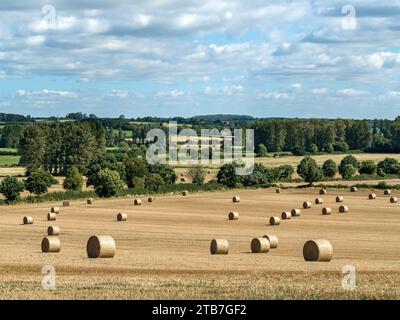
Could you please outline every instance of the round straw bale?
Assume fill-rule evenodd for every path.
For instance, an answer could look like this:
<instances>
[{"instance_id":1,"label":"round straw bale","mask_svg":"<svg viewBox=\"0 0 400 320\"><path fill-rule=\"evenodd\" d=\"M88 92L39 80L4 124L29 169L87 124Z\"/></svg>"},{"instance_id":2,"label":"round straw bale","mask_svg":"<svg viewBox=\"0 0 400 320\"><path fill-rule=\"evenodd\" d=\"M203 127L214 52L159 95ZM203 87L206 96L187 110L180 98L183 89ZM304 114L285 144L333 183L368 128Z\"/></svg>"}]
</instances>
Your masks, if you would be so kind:
<instances>
[{"instance_id":1,"label":"round straw bale","mask_svg":"<svg viewBox=\"0 0 400 320\"><path fill-rule=\"evenodd\" d=\"M135 206L139 206L142 205L142 200L140 199L134 199L134 204Z\"/></svg>"},{"instance_id":2,"label":"round straw bale","mask_svg":"<svg viewBox=\"0 0 400 320\"><path fill-rule=\"evenodd\" d=\"M303 204L303 208L306 209L310 209L312 207L312 203L310 202L304 202Z\"/></svg>"},{"instance_id":3,"label":"round straw bale","mask_svg":"<svg viewBox=\"0 0 400 320\"><path fill-rule=\"evenodd\" d=\"M54 213L48 213L47 218L48 221L56 221L56 214Z\"/></svg>"},{"instance_id":4,"label":"round straw bale","mask_svg":"<svg viewBox=\"0 0 400 320\"><path fill-rule=\"evenodd\" d=\"M337 196L336 198L336 202L339 203L345 202L344 201L344 197L342 196Z\"/></svg>"},{"instance_id":5,"label":"round straw bale","mask_svg":"<svg viewBox=\"0 0 400 320\"><path fill-rule=\"evenodd\" d=\"M270 217L269 222L269 223L271 226L276 225L280 225L280 218L278 217Z\"/></svg>"},{"instance_id":6,"label":"round straw bale","mask_svg":"<svg viewBox=\"0 0 400 320\"><path fill-rule=\"evenodd\" d=\"M331 260L333 256L333 248L330 242L327 240L319 239L321 240L310 240L305 243L303 249L303 254L305 261L310 261L327 262L331 261Z\"/></svg>"},{"instance_id":7,"label":"round straw bale","mask_svg":"<svg viewBox=\"0 0 400 320\"><path fill-rule=\"evenodd\" d=\"M118 213L117 216L117 221L127 221L127 217L128 217L126 213Z\"/></svg>"},{"instance_id":8,"label":"round straw bale","mask_svg":"<svg viewBox=\"0 0 400 320\"><path fill-rule=\"evenodd\" d=\"M87 202L88 205L92 205L94 201L94 199L93 198L89 198L88 197Z\"/></svg>"},{"instance_id":9,"label":"round straw bale","mask_svg":"<svg viewBox=\"0 0 400 320\"><path fill-rule=\"evenodd\" d=\"M87 242L87 246L86 246L88 258L113 258L115 254L116 249L116 245L114 239L110 236L96 236L94 235L89 238Z\"/></svg>"},{"instance_id":10,"label":"round straw bale","mask_svg":"<svg viewBox=\"0 0 400 320\"><path fill-rule=\"evenodd\" d=\"M54 253L60 252L61 247L61 243L59 239L59 238L51 236L47 237L44 237L41 243L41 248L42 252L47 253L51 252Z\"/></svg>"},{"instance_id":11,"label":"round straw bale","mask_svg":"<svg viewBox=\"0 0 400 320\"><path fill-rule=\"evenodd\" d=\"M339 212L342 213L347 213L349 210L348 206L343 206L345 205L339 207Z\"/></svg>"},{"instance_id":12,"label":"round straw bale","mask_svg":"<svg viewBox=\"0 0 400 320\"><path fill-rule=\"evenodd\" d=\"M23 219L23 223L24 225L29 224L33 224L33 217L29 216L25 216Z\"/></svg>"},{"instance_id":13,"label":"round straw bale","mask_svg":"<svg viewBox=\"0 0 400 320\"><path fill-rule=\"evenodd\" d=\"M254 238L251 242L251 249L252 253L268 253L270 249L270 241L266 238L262 237L264 238Z\"/></svg>"},{"instance_id":14,"label":"round straw bale","mask_svg":"<svg viewBox=\"0 0 400 320\"><path fill-rule=\"evenodd\" d=\"M325 215L330 215L332 212L331 208L323 208L322 210L322 214Z\"/></svg>"},{"instance_id":15,"label":"round straw bale","mask_svg":"<svg viewBox=\"0 0 400 320\"><path fill-rule=\"evenodd\" d=\"M384 190L384 195L391 195L392 191L388 189Z\"/></svg>"},{"instance_id":16,"label":"round straw bale","mask_svg":"<svg viewBox=\"0 0 400 320\"><path fill-rule=\"evenodd\" d=\"M183 177L181 177L180 180L182 182L186 182L187 180L187 178Z\"/></svg>"},{"instance_id":17,"label":"round straw bale","mask_svg":"<svg viewBox=\"0 0 400 320\"><path fill-rule=\"evenodd\" d=\"M68 201L63 201L63 207L69 207L70 206L70 202Z\"/></svg>"},{"instance_id":18,"label":"round straw bale","mask_svg":"<svg viewBox=\"0 0 400 320\"><path fill-rule=\"evenodd\" d=\"M372 200L376 199L377 198L376 194L372 193L370 194L369 195L369 199Z\"/></svg>"},{"instance_id":19,"label":"round straw bale","mask_svg":"<svg viewBox=\"0 0 400 320\"><path fill-rule=\"evenodd\" d=\"M275 249L278 248L279 241L277 236L275 235L264 235L263 237L267 239L270 243L270 247L271 249Z\"/></svg>"},{"instance_id":20,"label":"round straw bale","mask_svg":"<svg viewBox=\"0 0 400 320\"><path fill-rule=\"evenodd\" d=\"M238 220L239 218L239 214L236 212L230 212L228 216L229 220Z\"/></svg>"},{"instance_id":21,"label":"round straw bale","mask_svg":"<svg viewBox=\"0 0 400 320\"><path fill-rule=\"evenodd\" d=\"M299 209L292 209L291 212L292 217L299 217L301 214L301 210Z\"/></svg>"},{"instance_id":22,"label":"round straw bale","mask_svg":"<svg viewBox=\"0 0 400 320\"><path fill-rule=\"evenodd\" d=\"M182 196L188 196L188 191L183 191L182 194Z\"/></svg>"},{"instance_id":23,"label":"round straw bale","mask_svg":"<svg viewBox=\"0 0 400 320\"><path fill-rule=\"evenodd\" d=\"M398 198L396 197L391 197L390 200L391 203L398 203Z\"/></svg>"},{"instance_id":24,"label":"round straw bale","mask_svg":"<svg viewBox=\"0 0 400 320\"><path fill-rule=\"evenodd\" d=\"M276 189L276 193L279 193L277 194L281 193L281 189Z\"/></svg>"},{"instance_id":25,"label":"round straw bale","mask_svg":"<svg viewBox=\"0 0 400 320\"><path fill-rule=\"evenodd\" d=\"M358 191L357 187L351 187L351 192L357 192Z\"/></svg>"},{"instance_id":26,"label":"round straw bale","mask_svg":"<svg viewBox=\"0 0 400 320\"><path fill-rule=\"evenodd\" d=\"M315 200L315 204L319 205L317 204L323 204L324 202L322 198L318 198L316 199Z\"/></svg>"},{"instance_id":27,"label":"round straw bale","mask_svg":"<svg viewBox=\"0 0 400 320\"><path fill-rule=\"evenodd\" d=\"M319 192L320 195L326 195L327 194L327 190L325 189L321 189Z\"/></svg>"},{"instance_id":28,"label":"round straw bale","mask_svg":"<svg viewBox=\"0 0 400 320\"><path fill-rule=\"evenodd\" d=\"M154 202L154 197L149 197L148 200L149 204L150 203Z\"/></svg>"},{"instance_id":29,"label":"round straw bale","mask_svg":"<svg viewBox=\"0 0 400 320\"><path fill-rule=\"evenodd\" d=\"M47 233L50 237L51 236L59 235L60 233L60 228L57 226L49 226L47 230Z\"/></svg>"},{"instance_id":30,"label":"round straw bale","mask_svg":"<svg viewBox=\"0 0 400 320\"><path fill-rule=\"evenodd\" d=\"M234 196L232 200L234 204L235 203L239 203L240 201L240 197L236 196Z\"/></svg>"},{"instance_id":31,"label":"round straw bale","mask_svg":"<svg viewBox=\"0 0 400 320\"><path fill-rule=\"evenodd\" d=\"M292 218L292 216L290 212L282 212L281 217L283 220L287 220Z\"/></svg>"},{"instance_id":32,"label":"round straw bale","mask_svg":"<svg viewBox=\"0 0 400 320\"><path fill-rule=\"evenodd\" d=\"M210 252L212 255L221 254L228 254L229 250L229 244L228 240L222 239L214 239L211 241L210 248Z\"/></svg>"},{"instance_id":33,"label":"round straw bale","mask_svg":"<svg viewBox=\"0 0 400 320\"><path fill-rule=\"evenodd\" d=\"M53 213L57 213L57 215L60 211L59 207L51 207L51 212Z\"/></svg>"}]
</instances>

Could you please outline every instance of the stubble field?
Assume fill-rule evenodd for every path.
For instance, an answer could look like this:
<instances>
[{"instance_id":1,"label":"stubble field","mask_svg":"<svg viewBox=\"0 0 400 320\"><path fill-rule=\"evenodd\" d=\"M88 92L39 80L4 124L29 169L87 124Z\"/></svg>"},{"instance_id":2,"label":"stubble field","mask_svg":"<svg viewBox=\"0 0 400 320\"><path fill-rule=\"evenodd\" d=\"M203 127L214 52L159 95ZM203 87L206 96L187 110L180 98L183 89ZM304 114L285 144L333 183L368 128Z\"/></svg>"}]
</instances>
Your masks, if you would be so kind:
<instances>
[{"instance_id":1,"label":"stubble field","mask_svg":"<svg viewBox=\"0 0 400 320\"><path fill-rule=\"evenodd\" d=\"M152 205L144 201L142 206L132 206L133 198L98 200L91 207L80 201L72 201L70 207L61 209L56 222L47 222L46 216L52 204L28 205L2 207L0 217L0 298L9 299L198 299L398 299L400 295L400 210L399 204L390 204L388 197L377 191L378 199L373 201L367 200L368 190L351 193L347 190L333 191L324 196L325 206L332 207L333 215L321 216L322 205L313 205L312 209L302 211L302 216L282 223L274 227L267 225L267 217L296 208L300 208L304 200L312 201L319 196L316 189L299 190L289 189L277 194L271 189L190 194L187 198L180 195L158 196ZM305 262L302 255L303 244L309 239L328 239L334 246L334 259L328 263L315 263ZM86 241L92 234L113 236L118 249L113 259L88 259L86 255ZM62 248L60 253L41 253L40 244L49 224L60 226ZM273 233L279 237L279 247L266 254L250 254L250 239ZM341 272L344 265L353 265L357 271L357 289L349 291L344 290L341 285L344 276ZM44 291L41 284L43 275L41 271L44 265L55 266L57 289ZM213 238L228 239L230 244L229 256L210 256L209 245ZM345 197L345 204L351 208L349 214L337 214L339 205L334 202L338 191ZM239 211L240 221L228 221L227 216L230 211ZM116 222L117 212L128 213L128 222ZM35 221L33 225L21 225L24 215L31 215ZM232 195L240 195L240 204L232 204Z\"/></svg>"}]
</instances>

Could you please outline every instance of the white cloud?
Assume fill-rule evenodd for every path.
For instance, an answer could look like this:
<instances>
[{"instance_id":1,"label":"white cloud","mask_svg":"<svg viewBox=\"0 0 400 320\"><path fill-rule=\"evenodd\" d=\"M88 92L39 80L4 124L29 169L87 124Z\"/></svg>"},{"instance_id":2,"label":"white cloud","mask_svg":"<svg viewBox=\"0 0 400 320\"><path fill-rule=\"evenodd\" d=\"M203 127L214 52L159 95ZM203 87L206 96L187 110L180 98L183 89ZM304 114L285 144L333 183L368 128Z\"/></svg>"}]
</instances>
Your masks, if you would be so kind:
<instances>
[{"instance_id":1,"label":"white cloud","mask_svg":"<svg viewBox=\"0 0 400 320\"><path fill-rule=\"evenodd\" d=\"M311 89L310 92L315 95L322 95L328 93L328 89L326 88L313 88L315 89Z\"/></svg>"},{"instance_id":2,"label":"white cloud","mask_svg":"<svg viewBox=\"0 0 400 320\"><path fill-rule=\"evenodd\" d=\"M351 97L363 95L367 93L366 91L358 90L352 88L348 88L346 89L342 89L337 91L338 96L339 95L346 96L353 96Z\"/></svg>"}]
</instances>

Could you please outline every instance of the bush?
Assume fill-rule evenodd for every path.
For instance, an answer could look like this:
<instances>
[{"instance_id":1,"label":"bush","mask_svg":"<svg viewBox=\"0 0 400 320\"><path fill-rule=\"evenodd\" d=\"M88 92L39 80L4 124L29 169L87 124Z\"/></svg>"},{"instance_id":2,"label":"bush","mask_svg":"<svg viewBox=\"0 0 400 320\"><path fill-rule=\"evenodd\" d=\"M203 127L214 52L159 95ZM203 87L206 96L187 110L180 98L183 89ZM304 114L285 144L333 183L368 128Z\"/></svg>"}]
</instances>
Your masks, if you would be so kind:
<instances>
[{"instance_id":1,"label":"bush","mask_svg":"<svg viewBox=\"0 0 400 320\"><path fill-rule=\"evenodd\" d=\"M235 188L237 184L240 180L238 176L236 175L236 171L237 165L235 164L224 164L220 169L217 175L217 182L229 188Z\"/></svg>"},{"instance_id":2,"label":"bush","mask_svg":"<svg viewBox=\"0 0 400 320\"><path fill-rule=\"evenodd\" d=\"M268 152L267 147L263 144L259 144L256 151L257 157L266 157L268 156Z\"/></svg>"},{"instance_id":3,"label":"bush","mask_svg":"<svg viewBox=\"0 0 400 320\"><path fill-rule=\"evenodd\" d=\"M108 169L113 171L117 171L119 174L121 179L123 179L125 175L125 166L118 162L114 154L106 154L97 156L91 160L88 166L87 171L87 186L94 186L100 184L96 180L98 176L99 171L104 169Z\"/></svg>"},{"instance_id":4,"label":"bush","mask_svg":"<svg viewBox=\"0 0 400 320\"><path fill-rule=\"evenodd\" d=\"M272 178L269 180L273 181L277 181L288 180L292 179L293 173L294 175L294 170L293 166L289 165L283 165L276 168L272 168L271 171Z\"/></svg>"},{"instance_id":5,"label":"bush","mask_svg":"<svg viewBox=\"0 0 400 320\"><path fill-rule=\"evenodd\" d=\"M120 177L120 175L117 171L106 168L99 171L96 176L95 181L94 187L96 194L100 197L105 197L103 198L111 197L117 195L117 193L123 189L123 183Z\"/></svg>"},{"instance_id":6,"label":"bush","mask_svg":"<svg viewBox=\"0 0 400 320\"><path fill-rule=\"evenodd\" d=\"M349 149L349 145L345 142L341 142L339 143L334 145L334 150L340 152L344 153L348 152L350 148Z\"/></svg>"},{"instance_id":7,"label":"bush","mask_svg":"<svg viewBox=\"0 0 400 320\"><path fill-rule=\"evenodd\" d=\"M200 185L204 183L205 179L205 172L204 168L200 166L195 166L197 167L193 167L188 170L187 174L191 179L193 184L198 184Z\"/></svg>"},{"instance_id":8,"label":"bush","mask_svg":"<svg viewBox=\"0 0 400 320\"><path fill-rule=\"evenodd\" d=\"M310 153L314 154L318 153L318 146L315 144L311 144L309 148Z\"/></svg>"},{"instance_id":9,"label":"bush","mask_svg":"<svg viewBox=\"0 0 400 320\"><path fill-rule=\"evenodd\" d=\"M378 172L380 175L391 174L400 174L400 166L399 161L393 158L385 158L384 160L378 163Z\"/></svg>"},{"instance_id":10,"label":"bush","mask_svg":"<svg viewBox=\"0 0 400 320\"><path fill-rule=\"evenodd\" d=\"M302 147L294 147L292 150L293 155L298 156L304 156L306 153L305 149Z\"/></svg>"},{"instance_id":11,"label":"bush","mask_svg":"<svg viewBox=\"0 0 400 320\"><path fill-rule=\"evenodd\" d=\"M52 175L46 171L37 171L30 173L30 174L24 182L25 182L25 188L31 193L40 195L41 194L47 193L49 187L51 187L54 181L54 177L52 177Z\"/></svg>"},{"instance_id":12,"label":"bush","mask_svg":"<svg viewBox=\"0 0 400 320\"><path fill-rule=\"evenodd\" d=\"M320 181L323 177L323 173L321 168L319 167L314 159L310 157L305 157L300 163L297 168L297 172L301 178L302 177L306 182L312 184L315 182Z\"/></svg>"},{"instance_id":13,"label":"bush","mask_svg":"<svg viewBox=\"0 0 400 320\"><path fill-rule=\"evenodd\" d=\"M332 153L335 151L334 147L332 143L329 143L325 145L324 150L326 152L331 154Z\"/></svg>"},{"instance_id":14,"label":"bush","mask_svg":"<svg viewBox=\"0 0 400 320\"><path fill-rule=\"evenodd\" d=\"M159 174L151 173L145 177L145 187L148 191L155 192L159 191L161 188L161 187L165 185L165 183L163 179Z\"/></svg>"},{"instance_id":15,"label":"bush","mask_svg":"<svg viewBox=\"0 0 400 320\"><path fill-rule=\"evenodd\" d=\"M134 177L129 188L145 189L145 178L143 177Z\"/></svg>"},{"instance_id":16,"label":"bush","mask_svg":"<svg viewBox=\"0 0 400 320\"><path fill-rule=\"evenodd\" d=\"M252 174L244 176L243 176L241 181L243 185L243 186L248 187L262 185L269 184L271 181L270 173L269 173L268 169L261 164L256 163L253 170Z\"/></svg>"},{"instance_id":17,"label":"bush","mask_svg":"<svg viewBox=\"0 0 400 320\"><path fill-rule=\"evenodd\" d=\"M67 190L76 191L81 191L82 189L83 184L84 180L78 169L75 167L70 167L67 172L66 177L63 183L63 188Z\"/></svg>"},{"instance_id":18,"label":"bush","mask_svg":"<svg viewBox=\"0 0 400 320\"><path fill-rule=\"evenodd\" d=\"M338 167L336 163L331 159L329 159L324 162L322 166L322 170L325 177L330 178L334 178L336 175L338 171Z\"/></svg>"},{"instance_id":19,"label":"bush","mask_svg":"<svg viewBox=\"0 0 400 320\"><path fill-rule=\"evenodd\" d=\"M0 184L0 193L2 193L8 202L12 202L17 200L20 196L20 193L24 191L24 183L23 183L19 181L15 177L7 176Z\"/></svg>"},{"instance_id":20,"label":"bush","mask_svg":"<svg viewBox=\"0 0 400 320\"><path fill-rule=\"evenodd\" d=\"M359 162L354 156L350 155L344 157L341 162L339 166L339 172L343 178L348 179L344 177L345 173L345 169L347 165L352 165L355 170L357 171L359 167Z\"/></svg>"},{"instance_id":21,"label":"bush","mask_svg":"<svg viewBox=\"0 0 400 320\"><path fill-rule=\"evenodd\" d=\"M171 167L168 165L158 164L153 165L149 166L149 172L152 173L156 173L160 175L166 184L175 184L176 180L176 174L172 167Z\"/></svg>"},{"instance_id":22,"label":"bush","mask_svg":"<svg viewBox=\"0 0 400 320\"><path fill-rule=\"evenodd\" d=\"M360 174L364 174L371 175L376 174L377 170L377 166L374 161L370 160L366 160L361 163L359 171Z\"/></svg>"},{"instance_id":23,"label":"bush","mask_svg":"<svg viewBox=\"0 0 400 320\"><path fill-rule=\"evenodd\" d=\"M346 164L348 165L345 165L343 170L342 174L341 174L344 179L350 179L357 173L357 169L351 164Z\"/></svg>"}]
</instances>

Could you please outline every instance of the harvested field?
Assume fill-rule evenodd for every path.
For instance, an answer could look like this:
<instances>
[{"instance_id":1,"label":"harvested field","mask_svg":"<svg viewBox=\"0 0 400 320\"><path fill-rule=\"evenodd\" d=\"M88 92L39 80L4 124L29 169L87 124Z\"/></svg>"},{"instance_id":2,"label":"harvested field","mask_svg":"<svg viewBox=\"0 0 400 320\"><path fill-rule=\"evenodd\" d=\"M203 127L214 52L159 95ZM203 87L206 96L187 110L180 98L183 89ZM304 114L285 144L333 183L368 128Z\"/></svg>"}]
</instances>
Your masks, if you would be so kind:
<instances>
[{"instance_id":1,"label":"harvested field","mask_svg":"<svg viewBox=\"0 0 400 320\"><path fill-rule=\"evenodd\" d=\"M356 194L342 189L346 205L351 206L351 212L345 215L339 214L335 194L324 196L325 204L332 208L332 216L321 216L321 207L316 206L304 211L300 217L282 222L280 226L267 226L267 218L301 206L304 200L312 201L320 189L284 190L278 195L274 189L190 194L186 199L179 195L159 196L155 203L132 206L133 198L96 200L92 206L87 206L84 201L72 201L57 218L57 224L63 232L59 237L62 243L62 252L42 254L40 245L48 226L46 216L49 206L59 206L59 203L13 206L3 207L0 217L0 299L34 299L38 298L67 299L71 298L92 299L188 299L192 298L207 299L274 299L278 298L289 299L385 299L400 298L400 208L398 204L390 204L387 197L379 194L375 201L367 201L370 190L359 190ZM88 259L86 253L86 239L95 234L111 235L116 243L116 253L113 259ZM328 239L334 247L332 262L305 262L303 256L303 244L310 239ZM271 233L279 237L279 247L265 254L252 254L249 245L252 239ZM41 288L41 268L46 265L54 265L57 273L57 290L47 291ZM357 289L349 292L342 289L342 266L351 264L357 268ZM211 239L227 239L229 243L229 255L210 255L210 243ZM226 211L240 211L240 220L233 224L227 220ZM126 212L131 218L122 224L115 222L115 212ZM35 225L21 225L21 216L33 216ZM242 198L240 203L232 204L233 194ZM392 196L399 196L395 190Z\"/></svg>"}]
</instances>

